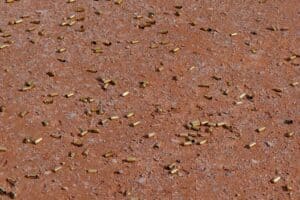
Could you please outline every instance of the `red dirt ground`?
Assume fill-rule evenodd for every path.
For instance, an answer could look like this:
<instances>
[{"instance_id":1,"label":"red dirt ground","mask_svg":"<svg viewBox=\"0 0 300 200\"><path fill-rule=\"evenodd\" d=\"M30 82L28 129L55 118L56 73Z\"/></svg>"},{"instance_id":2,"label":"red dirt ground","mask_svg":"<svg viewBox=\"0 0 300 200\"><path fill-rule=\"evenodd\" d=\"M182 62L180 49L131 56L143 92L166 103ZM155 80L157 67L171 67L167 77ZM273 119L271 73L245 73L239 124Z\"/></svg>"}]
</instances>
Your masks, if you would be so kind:
<instances>
[{"instance_id":1,"label":"red dirt ground","mask_svg":"<svg viewBox=\"0 0 300 200\"><path fill-rule=\"evenodd\" d=\"M0 180L0 199L129 199L133 200L168 199L177 200L194 199L300 199L300 94L299 90L300 72L300 4L298 0L222 0L160 0L125 0L121 1L93 0L79 0L69 3L65 0L16 0L10 3L0 0ZM124 116L131 112L135 113L130 118Z\"/></svg>"}]
</instances>

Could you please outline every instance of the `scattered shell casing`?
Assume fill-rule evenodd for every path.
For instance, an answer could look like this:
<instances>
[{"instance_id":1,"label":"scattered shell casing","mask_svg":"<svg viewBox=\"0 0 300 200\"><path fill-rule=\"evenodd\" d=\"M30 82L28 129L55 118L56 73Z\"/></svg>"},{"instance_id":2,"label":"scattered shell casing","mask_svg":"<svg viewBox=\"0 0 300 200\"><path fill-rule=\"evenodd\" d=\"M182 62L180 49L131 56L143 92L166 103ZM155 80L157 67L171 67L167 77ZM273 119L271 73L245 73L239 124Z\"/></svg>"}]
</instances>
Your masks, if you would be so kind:
<instances>
[{"instance_id":1,"label":"scattered shell casing","mask_svg":"<svg viewBox=\"0 0 300 200\"><path fill-rule=\"evenodd\" d=\"M56 173L57 172L62 169L62 166L56 166L52 171Z\"/></svg>"},{"instance_id":2,"label":"scattered shell casing","mask_svg":"<svg viewBox=\"0 0 300 200\"><path fill-rule=\"evenodd\" d=\"M37 174L27 174L26 173L25 178L34 179L39 179L39 175Z\"/></svg>"},{"instance_id":3,"label":"scattered shell casing","mask_svg":"<svg viewBox=\"0 0 300 200\"><path fill-rule=\"evenodd\" d=\"M186 141L180 144L183 146L189 146L193 144L193 142L191 141Z\"/></svg>"},{"instance_id":4,"label":"scattered shell casing","mask_svg":"<svg viewBox=\"0 0 300 200\"><path fill-rule=\"evenodd\" d=\"M57 139L63 138L61 137L63 136L59 133L54 133L50 134L50 137Z\"/></svg>"},{"instance_id":5,"label":"scattered shell casing","mask_svg":"<svg viewBox=\"0 0 300 200\"><path fill-rule=\"evenodd\" d=\"M266 130L266 127L262 127L255 130L258 132L262 132Z\"/></svg>"},{"instance_id":6,"label":"scattered shell casing","mask_svg":"<svg viewBox=\"0 0 300 200\"><path fill-rule=\"evenodd\" d=\"M242 93L239 97L241 99L243 99L247 94L246 93Z\"/></svg>"},{"instance_id":7,"label":"scattered shell casing","mask_svg":"<svg viewBox=\"0 0 300 200\"><path fill-rule=\"evenodd\" d=\"M210 122L206 120L207 121L201 121L200 125L201 124L202 125L206 125Z\"/></svg>"},{"instance_id":8,"label":"scattered shell casing","mask_svg":"<svg viewBox=\"0 0 300 200\"><path fill-rule=\"evenodd\" d=\"M124 160L125 162L132 163L137 161L137 158L132 156L130 156L125 159Z\"/></svg>"},{"instance_id":9,"label":"scattered shell casing","mask_svg":"<svg viewBox=\"0 0 300 200\"><path fill-rule=\"evenodd\" d=\"M81 102L87 103L91 103L95 101L93 98L89 97L83 97L79 99Z\"/></svg>"},{"instance_id":10,"label":"scattered shell casing","mask_svg":"<svg viewBox=\"0 0 300 200\"><path fill-rule=\"evenodd\" d=\"M219 122L215 125L218 127L225 126L226 124L226 122Z\"/></svg>"},{"instance_id":11,"label":"scattered shell casing","mask_svg":"<svg viewBox=\"0 0 300 200\"><path fill-rule=\"evenodd\" d=\"M202 140L198 142L197 143L197 144L202 145L208 142L207 141L205 138L204 140Z\"/></svg>"},{"instance_id":12,"label":"scattered shell casing","mask_svg":"<svg viewBox=\"0 0 300 200\"><path fill-rule=\"evenodd\" d=\"M100 133L100 130L96 128L92 128L94 129L88 129L88 132L93 133Z\"/></svg>"},{"instance_id":13,"label":"scattered shell casing","mask_svg":"<svg viewBox=\"0 0 300 200\"><path fill-rule=\"evenodd\" d=\"M144 136L147 138L151 138L155 136L157 134L154 132L150 132L152 133L148 133L148 134Z\"/></svg>"},{"instance_id":14,"label":"scattered shell casing","mask_svg":"<svg viewBox=\"0 0 300 200\"><path fill-rule=\"evenodd\" d=\"M109 84L107 83L103 85L102 88L102 89L106 90L108 88Z\"/></svg>"},{"instance_id":15,"label":"scattered shell casing","mask_svg":"<svg viewBox=\"0 0 300 200\"><path fill-rule=\"evenodd\" d=\"M33 141L33 144L37 145L39 143L44 139L41 137L36 139Z\"/></svg>"},{"instance_id":16,"label":"scattered shell casing","mask_svg":"<svg viewBox=\"0 0 300 200\"><path fill-rule=\"evenodd\" d=\"M59 50L58 48L56 52L58 53L62 53L66 51L66 49L64 48L60 48Z\"/></svg>"},{"instance_id":17,"label":"scattered shell casing","mask_svg":"<svg viewBox=\"0 0 300 200\"><path fill-rule=\"evenodd\" d=\"M200 122L199 120L193 120L195 121L191 121L188 126L190 126L191 129L198 131L200 128L201 123Z\"/></svg>"},{"instance_id":18,"label":"scattered shell casing","mask_svg":"<svg viewBox=\"0 0 300 200\"><path fill-rule=\"evenodd\" d=\"M45 120L46 121L42 121L42 125L44 126L48 126L49 124L49 122Z\"/></svg>"},{"instance_id":19,"label":"scattered shell casing","mask_svg":"<svg viewBox=\"0 0 300 200\"><path fill-rule=\"evenodd\" d=\"M276 26L272 25L272 26L266 28L267 30L274 31L278 31L280 29Z\"/></svg>"},{"instance_id":20,"label":"scattered shell casing","mask_svg":"<svg viewBox=\"0 0 300 200\"><path fill-rule=\"evenodd\" d=\"M98 71L99 70L91 69L87 69L86 71L90 73L97 73Z\"/></svg>"},{"instance_id":21,"label":"scattered shell casing","mask_svg":"<svg viewBox=\"0 0 300 200\"><path fill-rule=\"evenodd\" d=\"M136 15L135 14L134 19L140 19L144 17L140 15Z\"/></svg>"},{"instance_id":22,"label":"scattered shell casing","mask_svg":"<svg viewBox=\"0 0 300 200\"><path fill-rule=\"evenodd\" d=\"M82 141L78 139L74 139L72 142L73 145L78 147L82 147L83 146L83 142Z\"/></svg>"},{"instance_id":23,"label":"scattered shell casing","mask_svg":"<svg viewBox=\"0 0 300 200\"><path fill-rule=\"evenodd\" d=\"M135 113L131 112L127 114L125 114L127 115L124 117L129 118L135 115L133 114Z\"/></svg>"},{"instance_id":24,"label":"scattered shell casing","mask_svg":"<svg viewBox=\"0 0 300 200\"><path fill-rule=\"evenodd\" d=\"M105 84L111 83L112 80L110 79L102 79L101 77L101 81Z\"/></svg>"},{"instance_id":25,"label":"scattered shell casing","mask_svg":"<svg viewBox=\"0 0 300 200\"><path fill-rule=\"evenodd\" d=\"M180 49L181 48L177 47L169 51L172 53L175 53L179 51Z\"/></svg>"},{"instance_id":26,"label":"scattered shell casing","mask_svg":"<svg viewBox=\"0 0 300 200\"><path fill-rule=\"evenodd\" d=\"M7 148L3 146L0 145L0 152L6 152L7 150Z\"/></svg>"},{"instance_id":27,"label":"scattered shell casing","mask_svg":"<svg viewBox=\"0 0 300 200\"><path fill-rule=\"evenodd\" d=\"M46 96L50 97L55 97L59 95L58 93L51 93Z\"/></svg>"},{"instance_id":28,"label":"scattered shell casing","mask_svg":"<svg viewBox=\"0 0 300 200\"><path fill-rule=\"evenodd\" d=\"M195 69L197 67L193 66L192 66L187 70L191 71Z\"/></svg>"},{"instance_id":29,"label":"scattered shell casing","mask_svg":"<svg viewBox=\"0 0 300 200\"><path fill-rule=\"evenodd\" d=\"M161 34L167 34L168 32L168 30L162 30L158 32Z\"/></svg>"},{"instance_id":30,"label":"scattered shell casing","mask_svg":"<svg viewBox=\"0 0 300 200\"><path fill-rule=\"evenodd\" d=\"M75 9L75 12L84 12L86 10L82 7L79 7Z\"/></svg>"},{"instance_id":31,"label":"scattered shell casing","mask_svg":"<svg viewBox=\"0 0 300 200\"><path fill-rule=\"evenodd\" d=\"M40 24L40 20L34 20L29 23L36 24Z\"/></svg>"},{"instance_id":32,"label":"scattered shell casing","mask_svg":"<svg viewBox=\"0 0 300 200\"><path fill-rule=\"evenodd\" d=\"M170 174L174 174L178 173L179 169L177 168L173 168L175 169L170 170L169 174L170 172Z\"/></svg>"},{"instance_id":33,"label":"scattered shell casing","mask_svg":"<svg viewBox=\"0 0 300 200\"><path fill-rule=\"evenodd\" d=\"M211 127L216 127L217 125L218 124L213 122L209 122L205 125Z\"/></svg>"},{"instance_id":34,"label":"scattered shell casing","mask_svg":"<svg viewBox=\"0 0 300 200\"><path fill-rule=\"evenodd\" d=\"M81 131L78 135L81 137L85 136L88 132L87 130L83 130L85 131Z\"/></svg>"},{"instance_id":35,"label":"scattered shell casing","mask_svg":"<svg viewBox=\"0 0 300 200\"><path fill-rule=\"evenodd\" d=\"M128 95L129 93L129 91L127 91L123 93L122 92L121 96L124 97Z\"/></svg>"},{"instance_id":36,"label":"scattered shell casing","mask_svg":"<svg viewBox=\"0 0 300 200\"><path fill-rule=\"evenodd\" d=\"M69 190L69 188L65 186L61 187L61 189L65 191Z\"/></svg>"},{"instance_id":37,"label":"scattered shell casing","mask_svg":"<svg viewBox=\"0 0 300 200\"><path fill-rule=\"evenodd\" d=\"M14 44L14 41L10 40L7 40L3 42L6 44Z\"/></svg>"},{"instance_id":38,"label":"scattered shell casing","mask_svg":"<svg viewBox=\"0 0 300 200\"><path fill-rule=\"evenodd\" d=\"M246 146L246 147L250 149L251 148L255 146L256 144L256 142L251 142L251 143Z\"/></svg>"},{"instance_id":39,"label":"scattered shell casing","mask_svg":"<svg viewBox=\"0 0 300 200\"><path fill-rule=\"evenodd\" d=\"M27 144L28 143L32 143L32 139L30 138L24 138L23 141L23 143Z\"/></svg>"},{"instance_id":40,"label":"scattered shell casing","mask_svg":"<svg viewBox=\"0 0 300 200\"><path fill-rule=\"evenodd\" d=\"M154 49L159 47L159 45L155 43L152 42L149 47L150 49Z\"/></svg>"},{"instance_id":41,"label":"scattered shell casing","mask_svg":"<svg viewBox=\"0 0 300 200\"><path fill-rule=\"evenodd\" d=\"M21 88L20 91L26 91L30 90L34 88L34 86L25 86Z\"/></svg>"},{"instance_id":42,"label":"scattered shell casing","mask_svg":"<svg viewBox=\"0 0 300 200\"><path fill-rule=\"evenodd\" d=\"M23 22L23 19L19 19L17 20L11 21L7 24L11 25L14 25L19 24Z\"/></svg>"},{"instance_id":43,"label":"scattered shell casing","mask_svg":"<svg viewBox=\"0 0 300 200\"><path fill-rule=\"evenodd\" d=\"M76 22L77 21L70 21L70 23L69 21L67 25L70 26L74 25Z\"/></svg>"},{"instance_id":44,"label":"scattered shell casing","mask_svg":"<svg viewBox=\"0 0 300 200\"><path fill-rule=\"evenodd\" d=\"M13 36L9 33L4 33L0 36L4 38L5 38Z\"/></svg>"},{"instance_id":45,"label":"scattered shell casing","mask_svg":"<svg viewBox=\"0 0 300 200\"><path fill-rule=\"evenodd\" d=\"M283 91L281 88L273 88L272 90L276 92L280 92L279 93Z\"/></svg>"},{"instance_id":46,"label":"scattered shell casing","mask_svg":"<svg viewBox=\"0 0 300 200\"><path fill-rule=\"evenodd\" d=\"M19 113L19 117L24 118L28 113L29 115L29 111L24 111Z\"/></svg>"},{"instance_id":47,"label":"scattered shell casing","mask_svg":"<svg viewBox=\"0 0 300 200\"><path fill-rule=\"evenodd\" d=\"M96 169L87 169L86 172L89 173L97 173L99 171Z\"/></svg>"},{"instance_id":48,"label":"scattered shell casing","mask_svg":"<svg viewBox=\"0 0 300 200\"><path fill-rule=\"evenodd\" d=\"M281 178L282 177L278 176L276 177L275 177L271 179L271 183L275 183L274 184L278 182Z\"/></svg>"},{"instance_id":49,"label":"scattered shell casing","mask_svg":"<svg viewBox=\"0 0 300 200\"><path fill-rule=\"evenodd\" d=\"M65 95L66 98L70 98L70 97L74 96L74 93L72 92Z\"/></svg>"},{"instance_id":50,"label":"scattered shell casing","mask_svg":"<svg viewBox=\"0 0 300 200\"><path fill-rule=\"evenodd\" d=\"M212 100L214 98L210 95L204 95L205 98L209 100Z\"/></svg>"},{"instance_id":51,"label":"scattered shell casing","mask_svg":"<svg viewBox=\"0 0 300 200\"><path fill-rule=\"evenodd\" d=\"M115 120L119 119L119 116L115 116L117 115L109 117L110 120Z\"/></svg>"},{"instance_id":52,"label":"scattered shell casing","mask_svg":"<svg viewBox=\"0 0 300 200\"><path fill-rule=\"evenodd\" d=\"M159 67L155 69L157 72L161 72L164 68L165 67Z\"/></svg>"},{"instance_id":53,"label":"scattered shell casing","mask_svg":"<svg viewBox=\"0 0 300 200\"><path fill-rule=\"evenodd\" d=\"M123 0L116 0L113 2L117 5L118 5L122 4Z\"/></svg>"},{"instance_id":54,"label":"scattered shell casing","mask_svg":"<svg viewBox=\"0 0 300 200\"><path fill-rule=\"evenodd\" d=\"M142 122L138 121L137 121L132 123L131 122L130 126L134 127L140 124Z\"/></svg>"},{"instance_id":55,"label":"scattered shell casing","mask_svg":"<svg viewBox=\"0 0 300 200\"><path fill-rule=\"evenodd\" d=\"M234 104L236 105L240 105L244 103L241 101L235 101Z\"/></svg>"},{"instance_id":56,"label":"scattered shell casing","mask_svg":"<svg viewBox=\"0 0 300 200\"><path fill-rule=\"evenodd\" d=\"M290 186L288 185L284 185L286 186L283 186L283 189L286 191L292 191L294 189Z\"/></svg>"},{"instance_id":57,"label":"scattered shell casing","mask_svg":"<svg viewBox=\"0 0 300 200\"><path fill-rule=\"evenodd\" d=\"M98 124L102 125L106 125L104 124L109 120L107 119L103 119L99 121Z\"/></svg>"},{"instance_id":58,"label":"scattered shell casing","mask_svg":"<svg viewBox=\"0 0 300 200\"><path fill-rule=\"evenodd\" d=\"M68 24L68 22L66 21L59 24L62 26L67 26Z\"/></svg>"},{"instance_id":59,"label":"scattered shell casing","mask_svg":"<svg viewBox=\"0 0 300 200\"><path fill-rule=\"evenodd\" d=\"M224 94L222 95L228 95L229 94L229 90L228 89L224 89L222 93Z\"/></svg>"},{"instance_id":60,"label":"scattered shell casing","mask_svg":"<svg viewBox=\"0 0 300 200\"><path fill-rule=\"evenodd\" d=\"M103 53L103 51L99 46L98 48L94 48L92 49L93 53Z\"/></svg>"},{"instance_id":61,"label":"scattered shell casing","mask_svg":"<svg viewBox=\"0 0 300 200\"><path fill-rule=\"evenodd\" d=\"M3 49L9 47L9 45L5 44L1 45L0 44L0 49Z\"/></svg>"},{"instance_id":62,"label":"scattered shell casing","mask_svg":"<svg viewBox=\"0 0 300 200\"><path fill-rule=\"evenodd\" d=\"M222 78L222 77L215 75L213 75L212 78L216 80L221 80Z\"/></svg>"},{"instance_id":63,"label":"scattered shell casing","mask_svg":"<svg viewBox=\"0 0 300 200\"><path fill-rule=\"evenodd\" d=\"M104 158L108 158L114 156L114 153L111 151L109 151L104 154L103 155Z\"/></svg>"},{"instance_id":64,"label":"scattered shell casing","mask_svg":"<svg viewBox=\"0 0 300 200\"><path fill-rule=\"evenodd\" d=\"M294 87L300 84L298 83L300 82L294 82L290 84L290 85Z\"/></svg>"},{"instance_id":65,"label":"scattered shell casing","mask_svg":"<svg viewBox=\"0 0 300 200\"><path fill-rule=\"evenodd\" d=\"M166 165L166 169L171 170L175 168L176 168L176 163L173 163L171 164L167 166Z\"/></svg>"},{"instance_id":66,"label":"scattered shell casing","mask_svg":"<svg viewBox=\"0 0 300 200\"><path fill-rule=\"evenodd\" d=\"M142 88L146 88L148 86L149 82L147 81L141 81L140 84L141 89Z\"/></svg>"},{"instance_id":67,"label":"scattered shell casing","mask_svg":"<svg viewBox=\"0 0 300 200\"><path fill-rule=\"evenodd\" d=\"M129 44L136 44L140 42L138 40L134 40L129 42L131 43Z\"/></svg>"},{"instance_id":68,"label":"scattered shell casing","mask_svg":"<svg viewBox=\"0 0 300 200\"><path fill-rule=\"evenodd\" d=\"M199 120L195 120L190 122L192 126L200 126L200 121Z\"/></svg>"},{"instance_id":69,"label":"scattered shell casing","mask_svg":"<svg viewBox=\"0 0 300 200\"><path fill-rule=\"evenodd\" d=\"M287 61L291 61L297 58L297 55L293 55L285 59Z\"/></svg>"},{"instance_id":70,"label":"scattered shell casing","mask_svg":"<svg viewBox=\"0 0 300 200\"><path fill-rule=\"evenodd\" d=\"M188 133L181 133L176 136L186 138L190 135Z\"/></svg>"},{"instance_id":71,"label":"scattered shell casing","mask_svg":"<svg viewBox=\"0 0 300 200\"><path fill-rule=\"evenodd\" d=\"M42 103L47 104L53 104L54 100L52 99L47 99L42 101L44 102Z\"/></svg>"},{"instance_id":72,"label":"scattered shell casing","mask_svg":"<svg viewBox=\"0 0 300 200\"><path fill-rule=\"evenodd\" d=\"M293 136L294 134L294 132L289 132L285 134L285 137L289 137L288 138Z\"/></svg>"},{"instance_id":73,"label":"scattered shell casing","mask_svg":"<svg viewBox=\"0 0 300 200\"><path fill-rule=\"evenodd\" d=\"M76 15L74 14L69 16L68 15L67 19L71 19L75 18Z\"/></svg>"}]
</instances>

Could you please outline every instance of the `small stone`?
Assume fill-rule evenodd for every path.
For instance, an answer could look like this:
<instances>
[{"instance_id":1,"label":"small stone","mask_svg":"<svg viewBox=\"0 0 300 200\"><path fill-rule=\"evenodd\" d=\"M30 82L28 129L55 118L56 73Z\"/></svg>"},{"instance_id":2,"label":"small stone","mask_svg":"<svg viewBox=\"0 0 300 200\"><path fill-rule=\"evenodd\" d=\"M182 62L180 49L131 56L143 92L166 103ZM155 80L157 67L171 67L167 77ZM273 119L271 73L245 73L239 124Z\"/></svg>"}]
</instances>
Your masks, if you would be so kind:
<instances>
[{"instance_id":1,"label":"small stone","mask_svg":"<svg viewBox=\"0 0 300 200\"><path fill-rule=\"evenodd\" d=\"M265 142L266 146L271 147L275 146L274 145L274 143L269 141L267 141Z\"/></svg>"},{"instance_id":2,"label":"small stone","mask_svg":"<svg viewBox=\"0 0 300 200\"><path fill-rule=\"evenodd\" d=\"M143 184L145 183L146 179L147 178L141 177L137 180L138 183Z\"/></svg>"}]
</instances>

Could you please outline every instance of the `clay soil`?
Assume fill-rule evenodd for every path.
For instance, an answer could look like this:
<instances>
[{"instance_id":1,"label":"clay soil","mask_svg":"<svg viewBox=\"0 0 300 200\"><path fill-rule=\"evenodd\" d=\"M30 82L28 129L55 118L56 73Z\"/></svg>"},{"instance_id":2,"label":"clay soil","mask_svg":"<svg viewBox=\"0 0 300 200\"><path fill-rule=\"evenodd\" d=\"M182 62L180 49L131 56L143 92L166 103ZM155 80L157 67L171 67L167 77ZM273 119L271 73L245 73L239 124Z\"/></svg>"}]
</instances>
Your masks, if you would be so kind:
<instances>
[{"instance_id":1,"label":"clay soil","mask_svg":"<svg viewBox=\"0 0 300 200\"><path fill-rule=\"evenodd\" d=\"M266 199L300 199L300 83L300 4L298 0L128 0L119 1L99 0L35 0L0 1L0 199L122 199L138 200Z\"/></svg>"}]
</instances>

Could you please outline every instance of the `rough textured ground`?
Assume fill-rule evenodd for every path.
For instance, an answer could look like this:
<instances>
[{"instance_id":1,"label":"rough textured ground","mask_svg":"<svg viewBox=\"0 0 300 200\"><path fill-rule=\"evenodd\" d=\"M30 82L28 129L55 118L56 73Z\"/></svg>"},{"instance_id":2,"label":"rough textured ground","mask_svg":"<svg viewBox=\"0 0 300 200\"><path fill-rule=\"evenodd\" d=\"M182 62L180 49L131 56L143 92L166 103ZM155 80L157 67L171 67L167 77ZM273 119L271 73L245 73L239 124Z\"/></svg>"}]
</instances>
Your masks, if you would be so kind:
<instances>
[{"instance_id":1,"label":"rough textured ground","mask_svg":"<svg viewBox=\"0 0 300 200\"><path fill-rule=\"evenodd\" d=\"M300 92L299 88L300 74L300 5L298 0L181 0L125 0L117 2L104 0L78 0L70 4L65 0L21 0L10 3L1 0L0 5L0 185L0 199L167 199L177 200L194 199L300 199ZM148 138L144 136L153 132L155 136ZM131 112L135 113L130 118L124 116Z\"/></svg>"}]
</instances>

